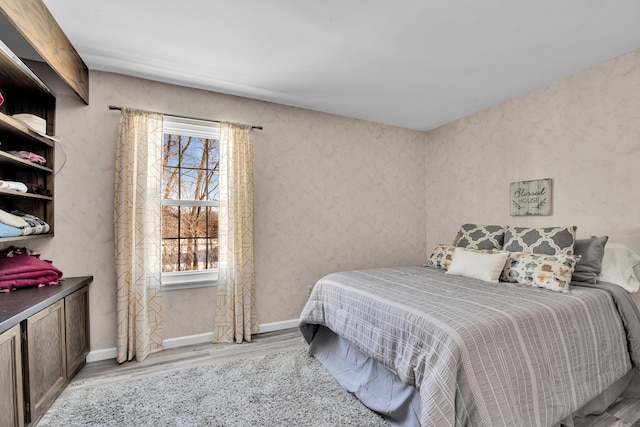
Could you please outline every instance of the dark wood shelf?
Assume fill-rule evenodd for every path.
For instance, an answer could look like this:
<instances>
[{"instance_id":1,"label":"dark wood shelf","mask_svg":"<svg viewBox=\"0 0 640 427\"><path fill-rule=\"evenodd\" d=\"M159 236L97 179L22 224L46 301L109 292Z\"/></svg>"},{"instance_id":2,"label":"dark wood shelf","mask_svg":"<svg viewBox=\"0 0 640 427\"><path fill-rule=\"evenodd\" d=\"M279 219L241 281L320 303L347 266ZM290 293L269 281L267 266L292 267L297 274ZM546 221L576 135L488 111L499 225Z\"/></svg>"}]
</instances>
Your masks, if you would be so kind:
<instances>
[{"instance_id":1,"label":"dark wood shelf","mask_svg":"<svg viewBox=\"0 0 640 427\"><path fill-rule=\"evenodd\" d=\"M0 77L7 83L25 90L38 91L53 95L50 90L2 41L0 41Z\"/></svg>"},{"instance_id":2,"label":"dark wood shelf","mask_svg":"<svg viewBox=\"0 0 640 427\"><path fill-rule=\"evenodd\" d=\"M15 197L20 197L28 199L34 199L41 200L54 201L52 196L41 195L32 193L26 193L14 190L0 189L0 196L5 195Z\"/></svg>"},{"instance_id":3,"label":"dark wood shelf","mask_svg":"<svg viewBox=\"0 0 640 427\"><path fill-rule=\"evenodd\" d=\"M0 243L5 243L9 242L22 241L43 238L52 237L55 235L52 233L45 233L41 234L35 234L23 236L13 237L8 237L0 238Z\"/></svg>"},{"instance_id":4,"label":"dark wood shelf","mask_svg":"<svg viewBox=\"0 0 640 427\"><path fill-rule=\"evenodd\" d=\"M11 166L23 167L28 168L36 169L48 173L53 173L53 169L47 167L42 165L25 160L6 152L0 150L0 165L5 164Z\"/></svg>"},{"instance_id":5,"label":"dark wood shelf","mask_svg":"<svg viewBox=\"0 0 640 427\"><path fill-rule=\"evenodd\" d=\"M37 143L45 145L52 148L54 145L53 141L30 130L26 125L10 116L0 112L0 131L8 137L16 138L22 141L37 141Z\"/></svg>"}]
</instances>

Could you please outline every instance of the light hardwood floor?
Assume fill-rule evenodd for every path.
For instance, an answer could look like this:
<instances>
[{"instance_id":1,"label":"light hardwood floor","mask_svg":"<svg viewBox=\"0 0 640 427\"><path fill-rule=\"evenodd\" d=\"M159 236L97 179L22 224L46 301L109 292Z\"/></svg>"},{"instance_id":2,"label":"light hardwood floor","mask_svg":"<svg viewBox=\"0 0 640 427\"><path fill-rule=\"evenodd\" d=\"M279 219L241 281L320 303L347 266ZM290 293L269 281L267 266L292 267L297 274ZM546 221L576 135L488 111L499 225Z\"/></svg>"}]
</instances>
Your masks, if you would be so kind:
<instances>
[{"instance_id":1,"label":"light hardwood floor","mask_svg":"<svg viewBox=\"0 0 640 427\"><path fill-rule=\"evenodd\" d=\"M58 402L68 393L77 389L115 382L131 378L137 378L182 368L187 368L205 364L218 363L241 358L254 357L272 353L307 347L299 331L296 328L261 334L255 336L251 343L235 344L204 344L165 350L151 355L143 362L130 362L119 365L114 359L89 363L83 367L59 398ZM574 419L575 427L640 427L640 399L632 399L624 398L615 403L602 415ZM56 402L40 422L45 424L49 414L56 410Z\"/></svg>"}]
</instances>

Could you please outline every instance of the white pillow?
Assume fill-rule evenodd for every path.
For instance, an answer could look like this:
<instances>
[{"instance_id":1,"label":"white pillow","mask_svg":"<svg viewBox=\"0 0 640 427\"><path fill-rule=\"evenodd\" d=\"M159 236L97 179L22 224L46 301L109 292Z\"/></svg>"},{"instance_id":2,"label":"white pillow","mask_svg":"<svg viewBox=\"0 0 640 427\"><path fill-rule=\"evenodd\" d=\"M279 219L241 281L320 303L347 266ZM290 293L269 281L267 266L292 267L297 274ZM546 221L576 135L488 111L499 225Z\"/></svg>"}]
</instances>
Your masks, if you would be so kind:
<instances>
[{"instance_id":1,"label":"white pillow","mask_svg":"<svg viewBox=\"0 0 640 427\"><path fill-rule=\"evenodd\" d=\"M489 282L497 283L504 267L508 256L508 252L488 253L481 253L456 247L453 258L446 274L459 275L466 277L473 278Z\"/></svg>"},{"instance_id":2,"label":"white pillow","mask_svg":"<svg viewBox=\"0 0 640 427\"><path fill-rule=\"evenodd\" d=\"M629 292L637 292L640 288L640 283L634 272L634 267L640 263L640 255L625 245L608 242L605 248L602 263L602 270L599 276L599 281L612 283L622 287Z\"/></svg>"}]
</instances>

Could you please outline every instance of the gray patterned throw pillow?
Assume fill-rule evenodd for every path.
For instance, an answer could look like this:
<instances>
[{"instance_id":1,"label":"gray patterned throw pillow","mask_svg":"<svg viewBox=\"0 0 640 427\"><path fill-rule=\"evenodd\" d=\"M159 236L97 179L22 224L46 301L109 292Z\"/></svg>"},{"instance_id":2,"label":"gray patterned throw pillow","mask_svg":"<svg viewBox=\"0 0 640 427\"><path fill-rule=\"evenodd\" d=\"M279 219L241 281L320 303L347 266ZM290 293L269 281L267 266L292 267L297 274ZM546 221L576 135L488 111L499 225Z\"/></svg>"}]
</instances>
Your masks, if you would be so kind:
<instances>
[{"instance_id":1,"label":"gray patterned throw pillow","mask_svg":"<svg viewBox=\"0 0 640 427\"><path fill-rule=\"evenodd\" d=\"M504 241L506 226L490 225L463 224L454 240L454 246L472 249L501 249Z\"/></svg>"},{"instance_id":2,"label":"gray patterned throw pillow","mask_svg":"<svg viewBox=\"0 0 640 427\"><path fill-rule=\"evenodd\" d=\"M523 252L552 255L573 255L577 226L565 227L531 228L509 226L505 233L504 250L511 252Z\"/></svg>"}]
</instances>

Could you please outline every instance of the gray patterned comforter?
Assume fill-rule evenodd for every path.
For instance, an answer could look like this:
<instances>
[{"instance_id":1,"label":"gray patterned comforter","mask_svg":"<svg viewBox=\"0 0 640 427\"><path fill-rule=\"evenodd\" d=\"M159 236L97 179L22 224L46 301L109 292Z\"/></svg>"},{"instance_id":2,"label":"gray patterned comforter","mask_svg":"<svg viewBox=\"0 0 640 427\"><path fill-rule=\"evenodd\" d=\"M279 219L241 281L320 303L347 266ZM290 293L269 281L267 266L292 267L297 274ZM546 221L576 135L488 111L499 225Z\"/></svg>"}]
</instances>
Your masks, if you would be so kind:
<instances>
[{"instance_id":1,"label":"gray patterned comforter","mask_svg":"<svg viewBox=\"0 0 640 427\"><path fill-rule=\"evenodd\" d=\"M405 382L415 386L419 390L422 404L421 421L422 426L461 426L474 425L497 426L550 426L558 423L624 375L631 369L624 328L612 298L607 291L595 288L574 287L566 294L509 283L492 284L472 279L444 274L443 270L421 267L402 267L337 273L325 276L316 284L300 317L300 327L307 341L311 341L317 324L326 326L393 371Z\"/></svg>"}]
</instances>

